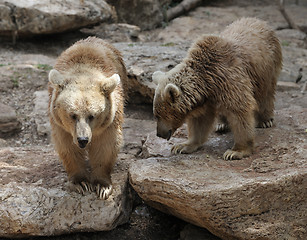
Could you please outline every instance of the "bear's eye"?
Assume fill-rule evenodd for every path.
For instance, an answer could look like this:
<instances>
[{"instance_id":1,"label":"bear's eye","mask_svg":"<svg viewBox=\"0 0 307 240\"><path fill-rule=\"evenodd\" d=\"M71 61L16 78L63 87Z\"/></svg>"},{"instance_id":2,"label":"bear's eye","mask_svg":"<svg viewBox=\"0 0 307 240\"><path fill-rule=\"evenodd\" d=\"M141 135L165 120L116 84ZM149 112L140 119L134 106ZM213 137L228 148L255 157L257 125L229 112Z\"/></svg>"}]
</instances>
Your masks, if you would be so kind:
<instances>
[{"instance_id":1,"label":"bear's eye","mask_svg":"<svg viewBox=\"0 0 307 240\"><path fill-rule=\"evenodd\" d=\"M71 117L73 120L77 120L77 115L76 114L72 114Z\"/></svg>"},{"instance_id":2,"label":"bear's eye","mask_svg":"<svg viewBox=\"0 0 307 240\"><path fill-rule=\"evenodd\" d=\"M94 118L94 116L93 115L89 115L88 118L91 122Z\"/></svg>"}]
</instances>

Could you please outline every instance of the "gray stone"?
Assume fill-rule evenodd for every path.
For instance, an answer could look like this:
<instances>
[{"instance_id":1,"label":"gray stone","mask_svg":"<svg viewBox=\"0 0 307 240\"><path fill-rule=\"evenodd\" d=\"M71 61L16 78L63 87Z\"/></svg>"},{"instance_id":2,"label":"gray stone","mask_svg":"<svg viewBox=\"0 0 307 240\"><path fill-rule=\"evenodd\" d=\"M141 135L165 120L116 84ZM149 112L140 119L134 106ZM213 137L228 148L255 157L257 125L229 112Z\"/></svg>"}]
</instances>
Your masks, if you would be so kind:
<instances>
[{"instance_id":1,"label":"gray stone","mask_svg":"<svg viewBox=\"0 0 307 240\"><path fill-rule=\"evenodd\" d=\"M137 26L124 23L114 23L112 24L104 23L97 26L95 26L91 28L87 28L81 29L81 32L88 34L94 35L103 39L110 39L111 43L118 42L134 42L139 40L139 36L141 29Z\"/></svg>"},{"instance_id":2,"label":"gray stone","mask_svg":"<svg viewBox=\"0 0 307 240\"><path fill-rule=\"evenodd\" d=\"M5 147L7 147L7 143L5 139L0 138L0 148Z\"/></svg>"},{"instance_id":3,"label":"gray stone","mask_svg":"<svg viewBox=\"0 0 307 240\"><path fill-rule=\"evenodd\" d=\"M108 2L114 6L115 6L117 13L119 21L139 26L143 30L147 30L152 29L158 26L162 25L162 21L164 20L163 11L163 5L167 5L171 1L167 0L136 0L132 1L120 0L112 0Z\"/></svg>"},{"instance_id":4,"label":"gray stone","mask_svg":"<svg viewBox=\"0 0 307 240\"><path fill-rule=\"evenodd\" d=\"M48 95L48 91L44 90L42 91L37 91L34 93L35 97L34 103L35 103L33 114L34 118L35 118L35 122L37 126L37 131L39 135L46 135L50 136L51 127L49 122L48 111L48 101L49 97Z\"/></svg>"},{"instance_id":5,"label":"gray stone","mask_svg":"<svg viewBox=\"0 0 307 240\"><path fill-rule=\"evenodd\" d=\"M91 1L87 0L83 1L79 1L67 0L63 1L59 0L44 0L38 1L16 0L0 0L0 35L9 35L13 34L21 36L27 36L32 35L57 33L66 31L76 29L109 20L115 17L115 11L104 1L97 0Z\"/></svg>"},{"instance_id":6,"label":"gray stone","mask_svg":"<svg viewBox=\"0 0 307 240\"><path fill-rule=\"evenodd\" d=\"M286 91L291 90L293 89L298 90L300 89L300 85L296 84L295 82L291 82L279 81L277 84L277 90L280 91Z\"/></svg>"},{"instance_id":7,"label":"gray stone","mask_svg":"<svg viewBox=\"0 0 307 240\"><path fill-rule=\"evenodd\" d=\"M274 29L287 28L287 23L279 11L276 5L260 6L253 6L249 5L244 7L238 6L210 7L199 7L184 16L179 17L171 21L168 26L161 30L156 35L156 39L165 43L173 42L173 43L189 41L191 42L203 34L218 34L228 25L234 21L242 17L255 17L269 22Z\"/></svg>"},{"instance_id":8,"label":"gray stone","mask_svg":"<svg viewBox=\"0 0 307 240\"><path fill-rule=\"evenodd\" d=\"M307 81L307 49L300 48L296 47L287 46L283 46L283 68L281 74L278 81L295 82L301 74L302 77L300 83Z\"/></svg>"},{"instance_id":9,"label":"gray stone","mask_svg":"<svg viewBox=\"0 0 307 240\"><path fill-rule=\"evenodd\" d=\"M58 159L58 158L52 147L45 147L17 148L0 148L0 232L0 237L16 237L39 236L66 234L74 232L95 231L103 231L110 230L128 221L132 208L132 201L127 182L127 171L122 171L121 168L125 169L127 156L120 156L119 158L124 160L118 162L112 175L113 186L114 188L113 192L109 199L105 200L98 199L95 193L87 193L84 195L70 191L66 174Z\"/></svg>"},{"instance_id":10,"label":"gray stone","mask_svg":"<svg viewBox=\"0 0 307 240\"><path fill-rule=\"evenodd\" d=\"M307 36L304 32L294 29L283 29L281 30L277 30L276 33L279 38L280 40L281 38L281 44L284 46L298 47L302 48L306 48L307 46Z\"/></svg>"},{"instance_id":11,"label":"gray stone","mask_svg":"<svg viewBox=\"0 0 307 240\"><path fill-rule=\"evenodd\" d=\"M11 107L0 103L0 137L9 136L21 130L21 124L17 117L15 110Z\"/></svg>"},{"instance_id":12,"label":"gray stone","mask_svg":"<svg viewBox=\"0 0 307 240\"><path fill-rule=\"evenodd\" d=\"M130 183L142 199L150 205L162 211L169 213L198 226L205 228L222 239L265 239L269 240L290 239L307 239L307 190L307 164L306 131L307 108L298 106L276 110L275 118L276 126L270 129L257 129L256 142L257 146L253 155L245 159L234 161L223 161L222 156L226 149L232 147L233 139L231 134L220 135L213 133L200 151L187 155L171 155L170 150L174 143L186 140L186 133L181 128L170 142L157 138L154 133L149 135L144 145L147 150L149 158L132 163L129 171ZM306 96L303 96L302 102L306 102Z\"/></svg>"}]
</instances>

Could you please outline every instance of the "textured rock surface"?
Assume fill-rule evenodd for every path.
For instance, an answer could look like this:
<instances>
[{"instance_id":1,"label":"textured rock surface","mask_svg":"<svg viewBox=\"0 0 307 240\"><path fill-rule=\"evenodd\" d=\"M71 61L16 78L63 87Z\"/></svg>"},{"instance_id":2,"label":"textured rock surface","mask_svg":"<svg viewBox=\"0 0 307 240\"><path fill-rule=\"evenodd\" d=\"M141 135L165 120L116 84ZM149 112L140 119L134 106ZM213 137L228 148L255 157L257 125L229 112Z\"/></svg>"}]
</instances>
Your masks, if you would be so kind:
<instances>
[{"instance_id":1,"label":"textured rock surface","mask_svg":"<svg viewBox=\"0 0 307 240\"><path fill-rule=\"evenodd\" d=\"M188 155L171 156L170 151L172 144L183 141L186 135L181 128L170 142L156 138L154 133L149 135L144 145L148 156L161 156L137 161L130 166L130 183L140 196L149 204L161 210L174 215L196 225L206 228L216 235L224 239L266 239L270 240L289 239L306 239L307 235L307 190L307 158L306 121L307 115L306 96L304 96L305 105L287 108L276 111L276 126L271 129L258 129L256 140L257 146L254 154L250 157L237 161L223 161L222 156L223 152L232 145L233 140L231 134L222 135L212 134L209 140L199 152Z\"/></svg>"},{"instance_id":2,"label":"textured rock surface","mask_svg":"<svg viewBox=\"0 0 307 240\"><path fill-rule=\"evenodd\" d=\"M34 93L35 97L35 104L34 108L33 115L35 119L35 123L37 127L37 131L39 135L45 135L50 136L51 127L49 122L48 111L48 102L49 98L47 90L43 90L41 91L37 91Z\"/></svg>"},{"instance_id":3,"label":"textured rock surface","mask_svg":"<svg viewBox=\"0 0 307 240\"><path fill-rule=\"evenodd\" d=\"M50 147L32 147L30 148L0 148L0 231L0 236L5 237L21 237L37 235L54 235L84 231L99 231L110 230L114 228L118 225L128 221L132 206L132 201L127 184L127 173L120 169L126 168L124 161L119 161L112 176L114 190L112 196L107 200L99 200L95 193L88 193L83 196L69 190L66 174L63 169L54 150ZM120 156L120 159L126 159L128 156Z\"/></svg>"},{"instance_id":4,"label":"textured rock surface","mask_svg":"<svg viewBox=\"0 0 307 240\"><path fill-rule=\"evenodd\" d=\"M140 27L144 30L152 29L156 27L161 25L164 18L163 13L163 6L170 2L170 0L136 0L132 1L122 0L109 0L108 2L116 8L117 13L119 21L128 23L136 25Z\"/></svg>"},{"instance_id":5,"label":"textured rock surface","mask_svg":"<svg viewBox=\"0 0 307 240\"><path fill-rule=\"evenodd\" d=\"M13 31L20 36L25 35L46 34L64 32L64 31L76 29L104 21L108 21L115 16L114 10L104 1L99 1L97 0L93 1L85 0L83 4L79 1L67 0L63 1L57 0L44 0L38 1L16 0L0 0L0 35L11 35Z\"/></svg>"},{"instance_id":6,"label":"textured rock surface","mask_svg":"<svg viewBox=\"0 0 307 240\"><path fill-rule=\"evenodd\" d=\"M0 103L0 137L3 137L11 135L21 130L21 124L19 120L17 118L15 110L9 106Z\"/></svg>"}]
</instances>

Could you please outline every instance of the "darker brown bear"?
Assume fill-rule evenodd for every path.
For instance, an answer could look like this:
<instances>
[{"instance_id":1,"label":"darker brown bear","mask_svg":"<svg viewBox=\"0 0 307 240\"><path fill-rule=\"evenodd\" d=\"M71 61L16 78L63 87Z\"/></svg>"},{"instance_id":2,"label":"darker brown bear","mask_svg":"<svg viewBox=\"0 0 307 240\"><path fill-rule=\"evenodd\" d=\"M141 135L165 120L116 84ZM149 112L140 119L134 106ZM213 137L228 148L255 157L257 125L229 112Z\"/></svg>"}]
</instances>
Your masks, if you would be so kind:
<instances>
[{"instance_id":1,"label":"darker brown bear","mask_svg":"<svg viewBox=\"0 0 307 240\"><path fill-rule=\"evenodd\" d=\"M218 36L203 36L193 44L183 62L167 73L157 72L153 73L153 80L158 81L154 101L154 113L157 118L157 135L164 138L169 139L176 129L186 121L188 125L188 141L173 147L172 153L190 153L197 150L206 140L212 128L216 116L220 116L221 122L216 130L223 131L229 127L234 135L234 146L224 153L224 159L240 159L251 154L254 147L254 132L255 126L264 127L271 127L273 122L274 98L277 79L282 67L282 55L280 43L273 30L271 30L265 22L254 18L243 18L231 24Z\"/></svg>"}]
</instances>

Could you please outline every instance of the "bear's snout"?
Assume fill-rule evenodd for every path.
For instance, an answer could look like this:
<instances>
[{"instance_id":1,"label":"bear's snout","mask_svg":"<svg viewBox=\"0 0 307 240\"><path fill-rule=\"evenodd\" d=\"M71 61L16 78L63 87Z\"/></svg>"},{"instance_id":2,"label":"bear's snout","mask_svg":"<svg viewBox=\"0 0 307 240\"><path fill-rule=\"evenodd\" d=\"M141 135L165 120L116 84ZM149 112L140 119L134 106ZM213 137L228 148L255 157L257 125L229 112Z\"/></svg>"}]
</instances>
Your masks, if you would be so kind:
<instances>
[{"instance_id":1,"label":"bear's snout","mask_svg":"<svg viewBox=\"0 0 307 240\"><path fill-rule=\"evenodd\" d=\"M172 130L170 130L166 132L157 131L157 136L164 139L169 140L171 138L172 134Z\"/></svg>"},{"instance_id":2,"label":"bear's snout","mask_svg":"<svg viewBox=\"0 0 307 240\"><path fill-rule=\"evenodd\" d=\"M89 140L89 138L87 137L78 137L77 140L80 148L85 148Z\"/></svg>"}]
</instances>

